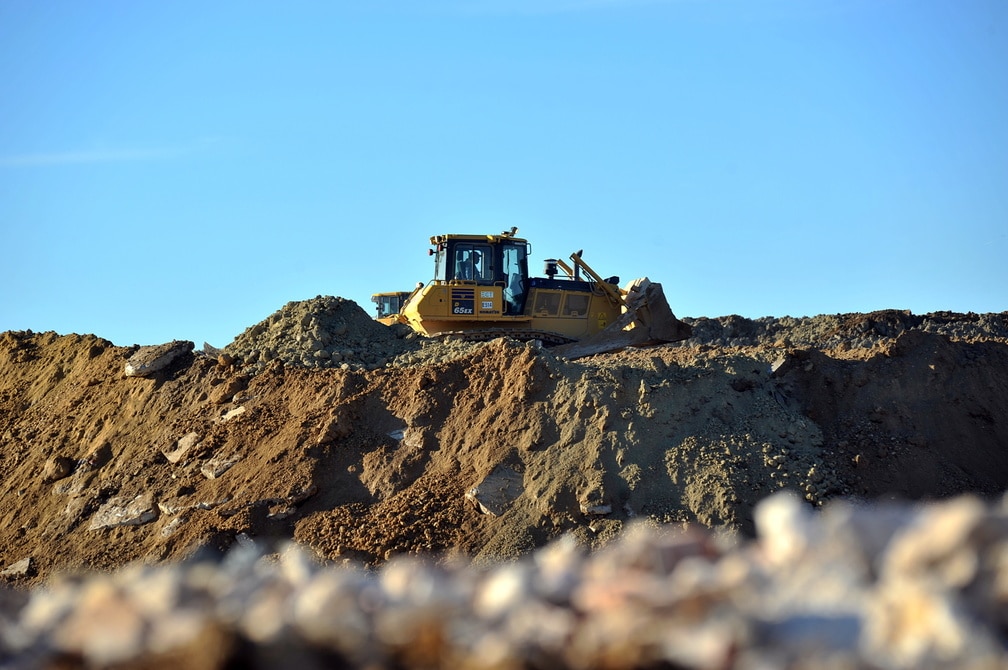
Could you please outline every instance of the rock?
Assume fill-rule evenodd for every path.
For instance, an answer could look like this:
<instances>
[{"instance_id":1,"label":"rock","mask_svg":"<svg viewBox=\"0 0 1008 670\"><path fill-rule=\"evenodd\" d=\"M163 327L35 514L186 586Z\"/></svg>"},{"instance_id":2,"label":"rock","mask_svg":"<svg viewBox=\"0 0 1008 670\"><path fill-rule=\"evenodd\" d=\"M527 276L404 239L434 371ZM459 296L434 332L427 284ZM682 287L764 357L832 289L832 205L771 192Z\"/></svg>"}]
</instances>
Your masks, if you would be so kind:
<instances>
[{"instance_id":1,"label":"rock","mask_svg":"<svg viewBox=\"0 0 1008 670\"><path fill-rule=\"evenodd\" d=\"M34 571L34 562L32 557L27 557L10 565L0 572L0 578L9 579L19 579L28 577L32 575Z\"/></svg>"},{"instance_id":2,"label":"rock","mask_svg":"<svg viewBox=\"0 0 1008 670\"><path fill-rule=\"evenodd\" d=\"M186 455L198 442L200 438L199 434L195 432L190 432L178 440L176 444L176 448L170 451L164 449L162 452L166 459L173 464L177 463L183 459Z\"/></svg>"},{"instance_id":3,"label":"rock","mask_svg":"<svg viewBox=\"0 0 1008 670\"><path fill-rule=\"evenodd\" d=\"M48 483L60 480L72 474L74 465L72 459L62 456L53 456L48 459L43 467L42 479L44 483Z\"/></svg>"},{"instance_id":4,"label":"rock","mask_svg":"<svg viewBox=\"0 0 1008 670\"><path fill-rule=\"evenodd\" d=\"M171 515L177 514L191 507L192 505L183 501L178 498L170 498L172 499L159 500L157 504L158 508L162 514Z\"/></svg>"},{"instance_id":5,"label":"rock","mask_svg":"<svg viewBox=\"0 0 1008 670\"><path fill-rule=\"evenodd\" d=\"M1004 550L1008 530L1004 510L959 499L932 506L926 514L899 504L887 510L842 501L812 514L793 496L778 493L762 507L757 542L722 536L698 527L676 529L640 522L597 551L587 551L569 534L525 558L485 565L397 556L372 571L348 562L341 567L324 564L301 546L291 544L275 553L239 531L225 560L128 567L55 582L35 591L4 620L4 659L12 667L55 667L68 658L88 667L155 667L178 658L216 667L255 658L260 667L287 667L293 658L312 668L341 663L350 667L751 668L1003 668L1008 660L999 590L1008 576ZM945 556L966 549L982 568L967 584L946 570ZM163 525L163 538L177 532L184 520L181 516ZM924 544L927 523L932 523L933 548ZM908 555L916 548L927 551L919 562ZM178 656L198 647L203 655ZM508 464L494 470L507 476ZM280 506L270 514L289 513Z\"/></svg>"},{"instance_id":6,"label":"rock","mask_svg":"<svg viewBox=\"0 0 1008 670\"><path fill-rule=\"evenodd\" d=\"M466 499L473 503L483 513L499 517L506 510L523 491L523 475L508 465L500 464L475 487L469 490L465 495Z\"/></svg>"},{"instance_id":7,"label":"rock","mask_svg":"<svg viewBox=\"0 0 1008 670\"><path fill-rule=\"evenodd\" d=\"M179 516L174 518L162 527L160 531L160 536L163 538L168 538L180 529L184 525L185 521L184 517Z\"/></svg>"},{"instance_id":8,"label":"rock","mask_svg":"<svg viewBox=\"0 0 1008 670\"><path fill-rule=\"evenodd\" d=\"M231 501L229 497L224 498L220 500L201 501L197 502L194 506L195 509L207 510L211 510Z\"/></svg>"},{"instance_id":9,"label":"rock","mask_svg":"<svg viewBox=\"0 0 1008 670\"><path fill-rule=\"evenodd\" d=\"M128 360L125 366L125 373L126 377L139 376L149 376L163 369L182 356L192 351L194 347L193 342L176 340L165 344L140 347Z\"/></svg>"},{"instance_id":10,"label":"rock","mask_svg":"<svg viewBox=\"0 0 1008 670\"><path fill-rule=\"evenodd\" d=\"M352 417L349 415L346 407L338 407L333 410L331 415L322 422L322 426L316 441L319 445L336 440L345 438L351 434L353 424Z\"/></svg>"},{"instance_id":11,"label":"rock","mask_svg":"<svg viewBox=\"0 0 1008 670\"><path fill-rule=\"evenodd\" d=\"M797 361L793 354L785 354L776 359L774 363L770 367L770 371L771 377L778 378L782 377L796 367Z\"/></svg>"},{"instance_id":12,"label":"rock","mask_svg":"<svg viewBox=\"0 0 1008 670\"><path fill-rule=\"evenodd\" d=\"M211 402L218 405L223 404L232 400L236 394L245 389L247 385L247 378L238 376L240 377L232 377L216 387L210 397Z\"/></svg>"},{"instance_id":13,"label":"rock","mask_svg":"<svg viewBox=\"0 0 1008 670\"><path fill-rule=\"evenodd\" d=\"M212 458L202 465L200 470L203 475L209 479L215 479L219 477L234 465L235 461L218 458Z\"/></svg>"},{"instance_id":14,"label":"rock","mask_svg":"<svg viewBox=\"0 0 1008 670\"><path fill-rule=\"evenodd\" d=\"M426 431L420 427L409 427L404 431L401 443L405 446L412 449L424 449L426 445Z\"/></svg>"},{"instance_id":15,"label":"rock","mask_svg":"<svg viewBox=\"0 0 1008 670\"><path fill-rule=\"evenodd\" d=\"M69 478L64 481L60 481L53 486L52 493L60 495L76 495L82 493L85 489L87 485L88 475L86 471L79 469Z\"/></svg>"},{"instance_id":16,"label":"rock","mask_svg":"<svg viewBox=\"0 0 1008 670\"><path fill-rule=\"evenodd\" d=\"M612 509L610 504L596 504L580 503L580 509L581 513L586 515L599 516L607 515L611 513Z\"/></svg>"},{"instance_id":17,"label":"rock","mask_svg":"<svg viewBox=\"0 0 1008 670\"><path fill-rule=\"evenodd\" d=\"M986 513L984 504L977 496L965 495L947 501L944 505L927 508L919 512L915 523L909 523L892 539L880 562L882 572L900 575L913 575L927 573L939 577L950 587L963 587L974 581L980 568L975 558L976 547L971 545L971 539Z\"/></svg>"},{"instance_id":18,"label":"rock","mask_svg":"<svg viewBox=\"0 0 1008 670\"><path fill-rule=\"evenodd\" d=\"M225 422L240 416L244 414L246 410L244 406L240 406L230 410L223 415L220 420L223 422Z\"/></svg>"},{"instance_id":19,"label":"rock","mask_svg":"<svg viewBox=\"0 0 1008 670\"><path fill-rule=\"evenodd\" d=\"M88 528L90 530L95 530L127 525L142 525L154 520L158 515L150 493L143 493L131 499L124 496L115 496L102 505L94 515Z\"/></svg>"}]
</instances>

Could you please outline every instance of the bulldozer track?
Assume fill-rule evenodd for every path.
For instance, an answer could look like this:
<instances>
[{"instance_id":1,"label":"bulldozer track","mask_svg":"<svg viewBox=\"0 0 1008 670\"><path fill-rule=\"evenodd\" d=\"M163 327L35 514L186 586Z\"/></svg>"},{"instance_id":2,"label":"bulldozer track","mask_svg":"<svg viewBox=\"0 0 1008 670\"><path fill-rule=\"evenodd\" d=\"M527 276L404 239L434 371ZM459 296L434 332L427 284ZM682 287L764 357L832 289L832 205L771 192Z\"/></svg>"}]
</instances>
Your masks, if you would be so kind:
<instances>
[{"instance_id":1,"label":"bulldozer track","mask_svg":"<svg viewBox=\"0 0 1008 670\"><path fill-rule=\"evenodd\" d=\"M525 329L499 329L484 329L465 331L443 331L431 336L435 339L453 338L471 342L484 342L503 337L508 337L513 339L525 341L538 340L547 346L559 345L573 342L573 339L554 332Z\"/></svg>"}]
</instances>

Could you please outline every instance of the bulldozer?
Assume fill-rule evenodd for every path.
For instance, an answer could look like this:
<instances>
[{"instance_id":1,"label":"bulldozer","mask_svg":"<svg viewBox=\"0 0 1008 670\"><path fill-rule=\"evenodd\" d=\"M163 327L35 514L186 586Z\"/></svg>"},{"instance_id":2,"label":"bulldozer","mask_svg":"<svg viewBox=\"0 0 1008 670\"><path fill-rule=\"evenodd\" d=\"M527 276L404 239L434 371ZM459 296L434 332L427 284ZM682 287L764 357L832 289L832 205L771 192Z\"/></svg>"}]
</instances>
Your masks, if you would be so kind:
<instances>
[{"instance_id":1,"label":"bulldozer","mask_svg":"<svg viewBox=\"0 0 1008 670\"><path fill-rule=\"evenodd\" d=\"M632 281L621 289L618 277L601 278L582 258L583 250L571 254L568 261L552 258L544 260L543 277L530 277L528 264L531 246L527 240L516 237L517 227L496 235L445 234L431 237L429 254L434 260L434 279L417 285L412 292L377 293L372 296L378 311L376 318L387 325L404 323L417 333L430 337L454 336L475 342L505 336L525 340L539 340L563 357L571 359L619 349L685 340L693 334L690 326L675 317L660 285L643 277Z\"/></svg>"},{"instance_id":2,"label":"bulldozer","mask_svg":"<svg viewBox=\"0 0 1008 670\"><path fill-rule=\"evenodd\" d=\"M398 315L406 300L410 295L410 291L389 292L373 294L370 299L376 304L376 320L386 325L391 325L398 322Z\"/></svg>"}]
</instances>

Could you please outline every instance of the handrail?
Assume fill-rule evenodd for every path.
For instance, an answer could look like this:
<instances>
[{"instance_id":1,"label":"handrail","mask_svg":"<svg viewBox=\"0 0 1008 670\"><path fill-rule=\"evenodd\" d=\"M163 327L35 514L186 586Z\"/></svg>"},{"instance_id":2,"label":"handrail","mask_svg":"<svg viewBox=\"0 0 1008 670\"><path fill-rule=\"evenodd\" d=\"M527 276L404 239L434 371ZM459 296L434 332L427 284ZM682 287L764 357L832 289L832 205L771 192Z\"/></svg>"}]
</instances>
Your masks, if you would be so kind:
<instances>
[{"instance_id":1,"label":"handrail","mask_svg":"<svg viewBox=\"0 0 1008 670\"><path fill-rule=\"evenodd\" d=\"M607 282L605 282L578 254L572 254L570 257L576 266L578 266L597 283L614 303L625 307L629 307L620 292ZM569 274L574 274L568 270Z\"/></svg>"}]
</instances>

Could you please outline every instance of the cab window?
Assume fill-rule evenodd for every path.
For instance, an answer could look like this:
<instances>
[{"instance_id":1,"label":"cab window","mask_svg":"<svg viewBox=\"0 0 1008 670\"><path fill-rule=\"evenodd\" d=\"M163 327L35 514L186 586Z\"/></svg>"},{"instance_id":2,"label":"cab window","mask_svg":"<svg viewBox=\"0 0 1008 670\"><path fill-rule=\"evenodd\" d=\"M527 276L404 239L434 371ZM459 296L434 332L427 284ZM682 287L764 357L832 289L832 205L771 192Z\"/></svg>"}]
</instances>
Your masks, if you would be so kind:
<instances>
[{"instance_id":1,"label":"cab window","mask_svg":"<svg viewBox=\"0 0 1008 670\"><path fill-rule=\"evenodd\" d=\"M480 283L494 283L494 273L492 247L488 244L466 243L459 243L454 246L454 279L473 281Z\"/></svg>"}]
</instances>

